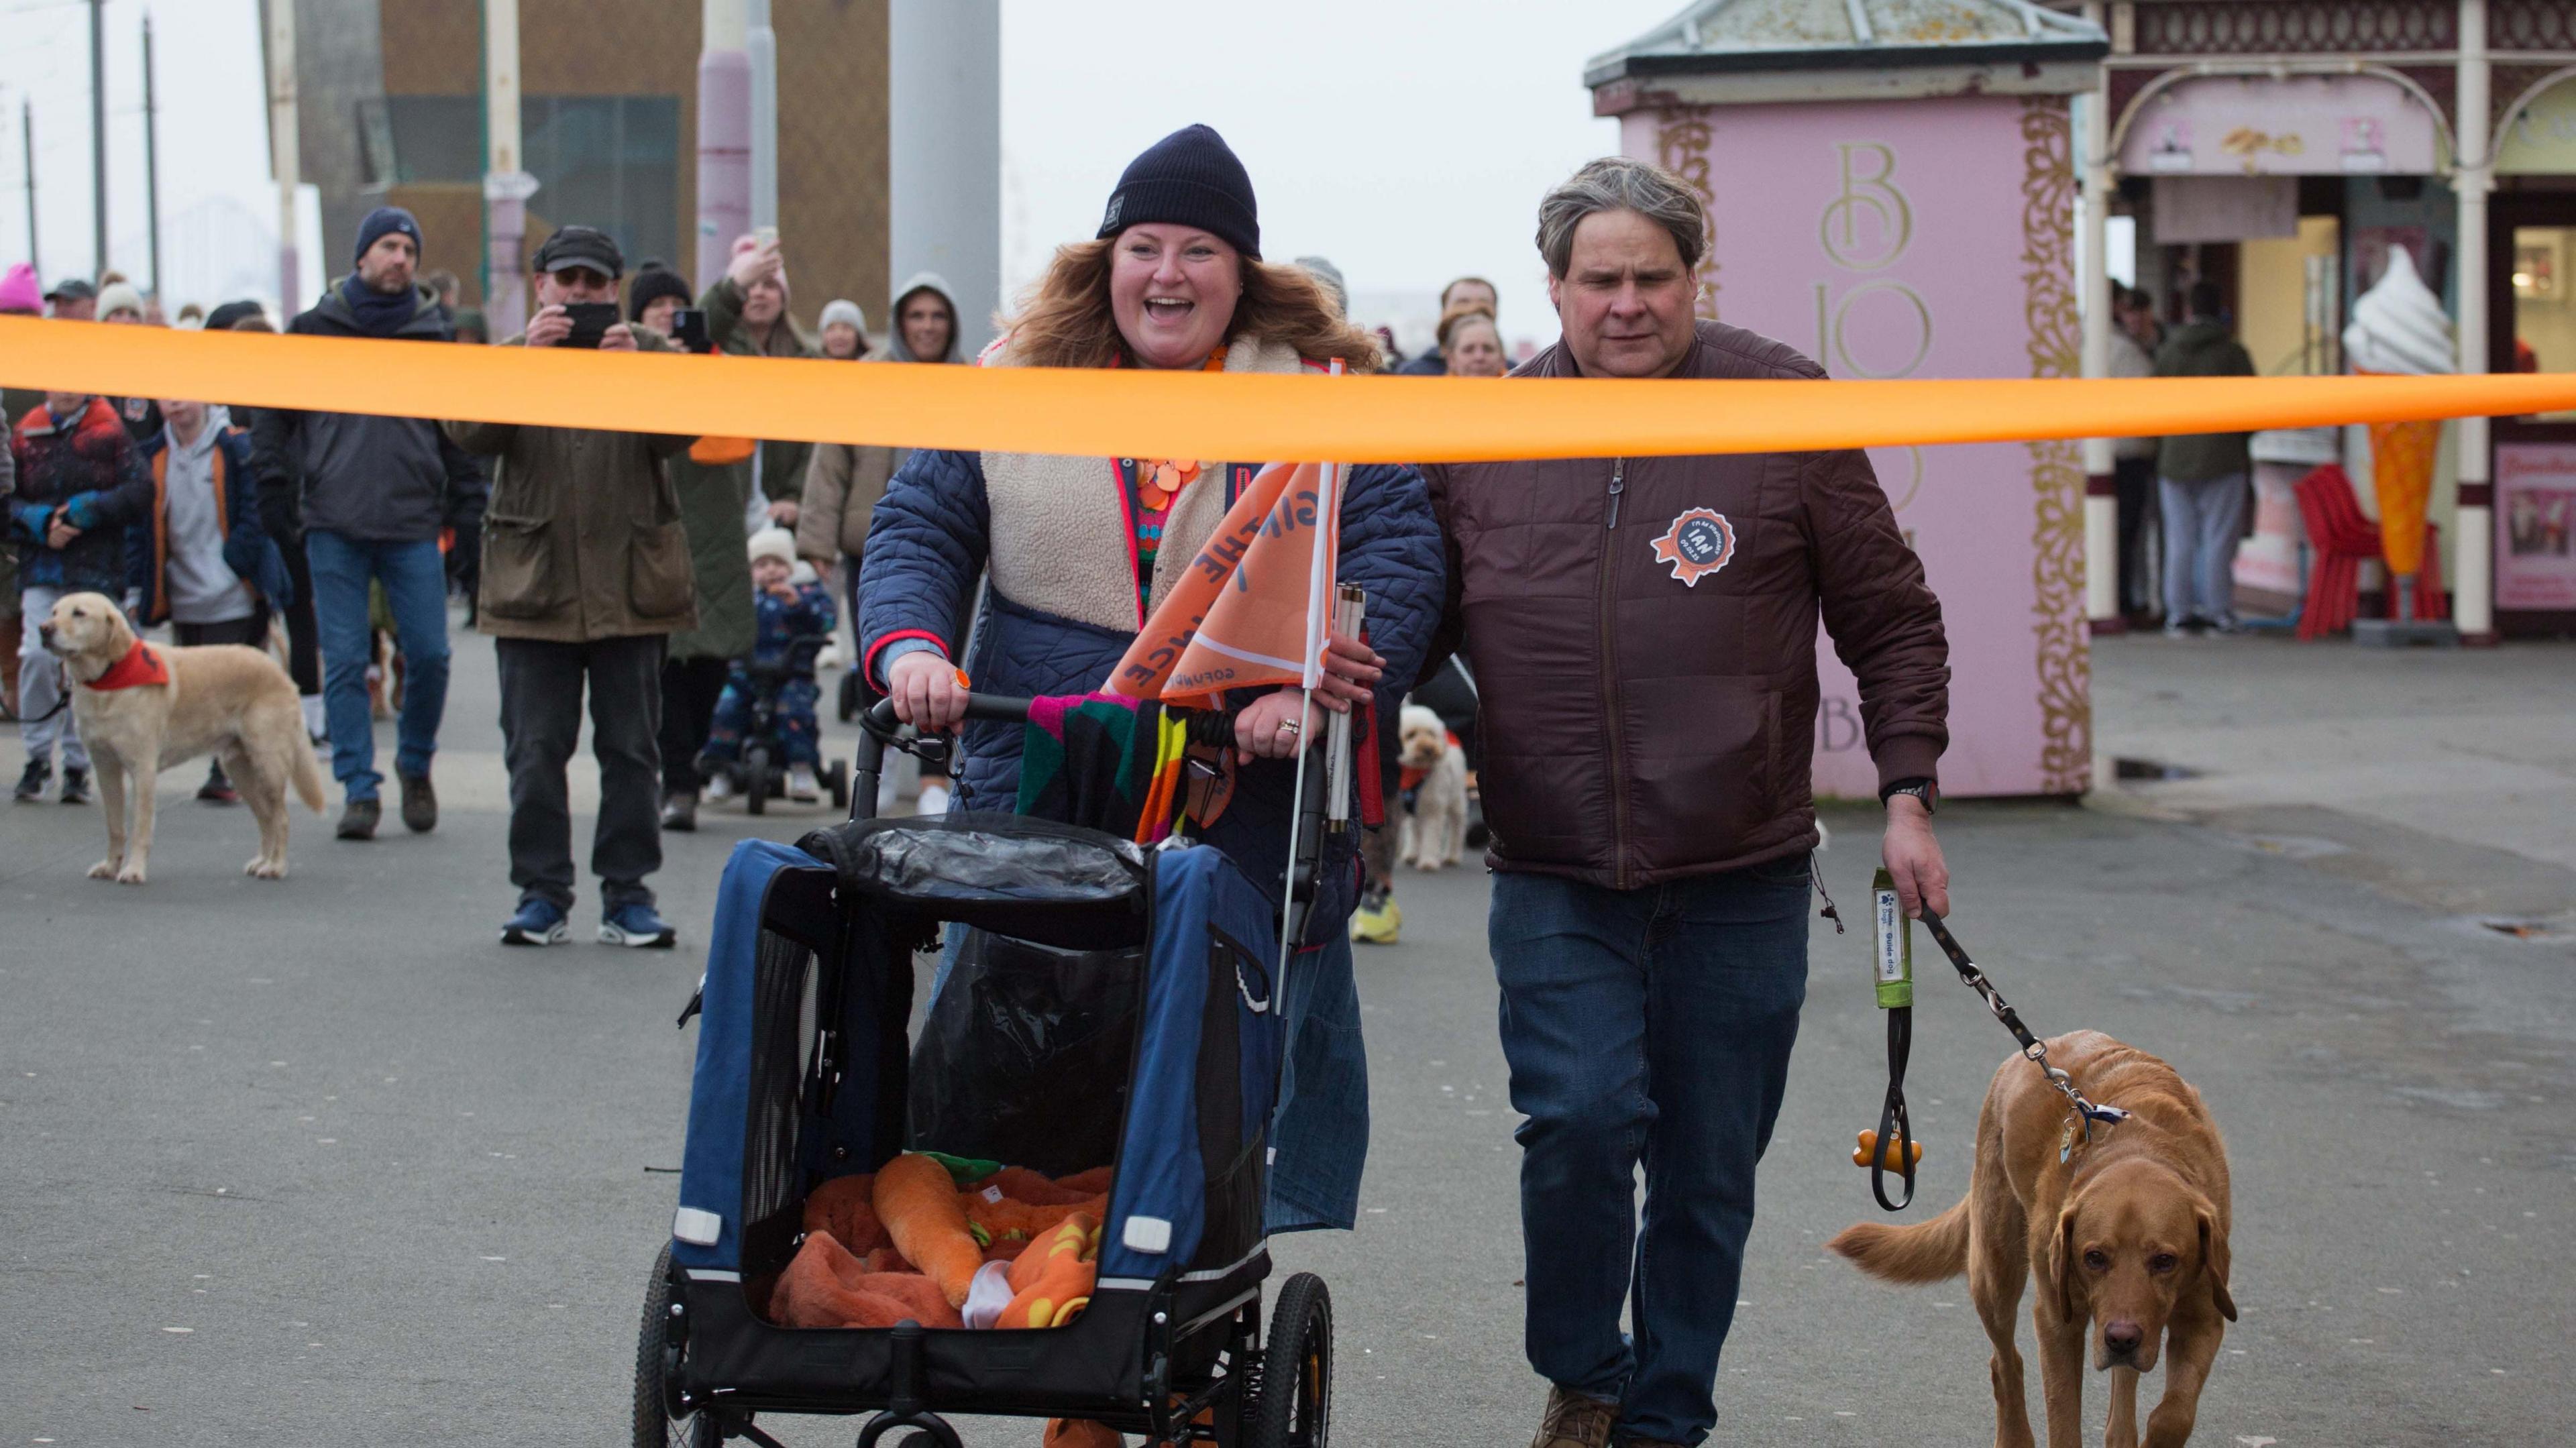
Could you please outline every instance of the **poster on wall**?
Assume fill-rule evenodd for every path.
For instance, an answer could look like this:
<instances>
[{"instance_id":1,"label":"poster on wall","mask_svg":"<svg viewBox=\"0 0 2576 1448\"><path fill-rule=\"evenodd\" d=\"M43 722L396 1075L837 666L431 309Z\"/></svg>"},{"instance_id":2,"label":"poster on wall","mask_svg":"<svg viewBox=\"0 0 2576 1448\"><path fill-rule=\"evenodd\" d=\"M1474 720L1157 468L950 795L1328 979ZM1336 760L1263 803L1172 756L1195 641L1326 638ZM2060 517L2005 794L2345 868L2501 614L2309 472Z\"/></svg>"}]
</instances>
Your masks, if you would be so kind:
<instances>
[{"instance_id":1,"label":"poster on wall","mask_svg":"<svg viewBox=\"0 0 2576 1448\"><path fill-rule=\"evenodd\" d=\"M2506 444L2496 447L2496 560L2495 607L2508 610L2576 611L2576 549L2571 549L2571 526L2576 526L2576 444Z\"/></svg>"},{"instance_id":2,"label":"poster on wall","mask_svg":"<svg viewBox=\"0 0 2576 1448\"><path fill-rule=\"evenodd\" d=\"M1702 191L1711 246L1701 265L1702 315L1785 342L1841 378L2075 376L2081 332L2072 287L2072 176L2066 106L2060 98L1967 96L1890 102L1818 102L1633 112L1623 118L1625 150L1674 170ZM1950 743L1940 770L1950 796L2064 794L2087 789L2090 771L2089 649L2082 607L2082 474L2078 444L2070 442L1870 449L1870 461L1940 600L1950 649ZM1854 679L1820 635L1814 786L1821 796L1868 799L1877 793Z\"/></svg>"}]
</instances>

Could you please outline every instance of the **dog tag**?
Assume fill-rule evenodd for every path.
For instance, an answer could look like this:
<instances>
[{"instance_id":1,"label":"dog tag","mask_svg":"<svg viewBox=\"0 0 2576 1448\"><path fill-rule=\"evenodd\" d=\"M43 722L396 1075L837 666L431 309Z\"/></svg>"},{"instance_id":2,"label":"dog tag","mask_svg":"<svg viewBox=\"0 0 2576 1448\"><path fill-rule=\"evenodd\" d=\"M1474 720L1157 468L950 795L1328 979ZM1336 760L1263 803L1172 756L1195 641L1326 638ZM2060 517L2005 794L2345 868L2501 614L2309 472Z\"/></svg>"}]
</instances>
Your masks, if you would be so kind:
<instances>
[{"instance_id":1,"label":"dog tag","mask_svg":"<svg viewBox=\"0 0 2576 1448\"><path fill-rule=\"evenodd\" d=\"M1913 1005L1911 961L1911 922L1904 915L1891 873L1882 865L1875 873L1872 884L1874 904L1875 929L1874 985L1877 1005L1883 1009L1909 1008Z\"/></svg>"}]
</instances>

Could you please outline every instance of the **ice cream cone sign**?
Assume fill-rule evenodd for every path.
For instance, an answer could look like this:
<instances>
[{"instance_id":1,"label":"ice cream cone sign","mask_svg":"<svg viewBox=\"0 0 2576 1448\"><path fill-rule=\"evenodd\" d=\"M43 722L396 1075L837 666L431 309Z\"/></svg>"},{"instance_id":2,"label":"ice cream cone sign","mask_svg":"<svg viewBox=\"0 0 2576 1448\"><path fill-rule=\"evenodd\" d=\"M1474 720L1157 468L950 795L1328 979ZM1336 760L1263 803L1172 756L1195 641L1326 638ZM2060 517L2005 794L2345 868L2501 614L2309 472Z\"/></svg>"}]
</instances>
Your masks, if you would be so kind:
<instances>
[{"instance_id":1,"label":"ice cream cone sign","mask_svg":"<svg viewBox=\"0 0 2576 1448\"><path fill-rule=\"evenodd\" d=\"M2456 348L2451 323L2439 298L2422 279L2405 247L2391 246L2383 276L2356 301L2343 339L2348 362L2358 374L2424 376L2456 372ZM2392 575L2412 577L2422 572L2427 508L2441 429L2439 420L2370 423L2374 483L2385 559Z\"/></svg>"}]
</instances>

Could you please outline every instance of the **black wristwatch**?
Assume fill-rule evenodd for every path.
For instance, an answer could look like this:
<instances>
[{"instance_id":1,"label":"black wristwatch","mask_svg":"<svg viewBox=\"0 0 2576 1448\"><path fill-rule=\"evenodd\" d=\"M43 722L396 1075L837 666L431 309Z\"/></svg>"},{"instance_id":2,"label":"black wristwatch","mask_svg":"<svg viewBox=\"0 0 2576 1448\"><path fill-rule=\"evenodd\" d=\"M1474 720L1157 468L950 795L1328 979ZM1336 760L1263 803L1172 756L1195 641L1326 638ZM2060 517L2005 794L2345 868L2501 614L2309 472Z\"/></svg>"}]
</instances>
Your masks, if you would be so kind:
<instances>
[{"instance_id":1,"label":"black wristwatch","mask_svg":"<svg viewBox=\"0 0 2576 1448\"><path fill-rule=\"evenodd\" d=\"M1922 802L1928 814L1937 813L1938 785L1933 779L1919 777L1899 780L1883 788L1880 795L1883 804L1894 795L1911 795Z\"/></svg>"}]
</instances>

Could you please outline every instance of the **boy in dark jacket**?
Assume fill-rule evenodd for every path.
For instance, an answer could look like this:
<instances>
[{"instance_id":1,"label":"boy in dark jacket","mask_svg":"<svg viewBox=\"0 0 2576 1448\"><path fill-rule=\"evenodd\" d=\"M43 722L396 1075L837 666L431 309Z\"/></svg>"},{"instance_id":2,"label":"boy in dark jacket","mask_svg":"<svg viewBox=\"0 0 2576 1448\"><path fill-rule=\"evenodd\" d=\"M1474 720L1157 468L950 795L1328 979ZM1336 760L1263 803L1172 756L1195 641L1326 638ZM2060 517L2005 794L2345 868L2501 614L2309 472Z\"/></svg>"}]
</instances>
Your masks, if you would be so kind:
<instances>
[{"instance_id":1,"label":"boy in dark jacket","mask_svg":"<svg viewBox=\"0 0 2576 1448\"><path fill-rule=\"evenodd\" d=\"M748 542L759 634L750 663L774 666L789 662L791 647L798 639L828 637L836 624L836 609L828 589L818 580L794 581L794 539L783 529L772 528L755 535ZM780 683L773 715L788 766L790 798L802 802L814 801L820 793L815 771L820 761L816 707L818 691L809 654L795 673ZM758 688L743 660L734 663L715 710L704 758L728 764L739 758ZM722 771L701 770L709 779L709 798L721 799Z\"/></svg>"},{"instance_id":2,"label":"boy in dark jacket","mask_svg":"<svg viewBox=\"0 0 2576 1448\"><path fill-rule=\"evenodd\" d=\"M274 609L290 604L294 591L282 554L259 523L249 435L232 425L225 407L168 399L157 407L166 424L146 445L146 467L152 483L148 507L128 529L128 611L139 628L169 622L180 646L232 644L263 648ZM217 757L197 798L228 805L237 799Z\"/></svg>"},{"instance_id":3,"label":"boy in dark jacket","mask_svg":"<svg viewBox=\"0 0 2576 1448\"><path fill-rule=\"evenodd\" d=\"M149 504L150 480L114 408L102 398L78 393L48 393L44 405L26 414L10 438L15 490L4 499L8 538L17 548L23 634L19 708L27 763L14 795L21 803L41 799L59 742L63 766L62 801L77 804L89 800L88 757L67 707L65 678L59 660L43 648L37 631L62 595L89 590L116 596L126 579L125 529Z\"/></svg>"}]
</instances>

